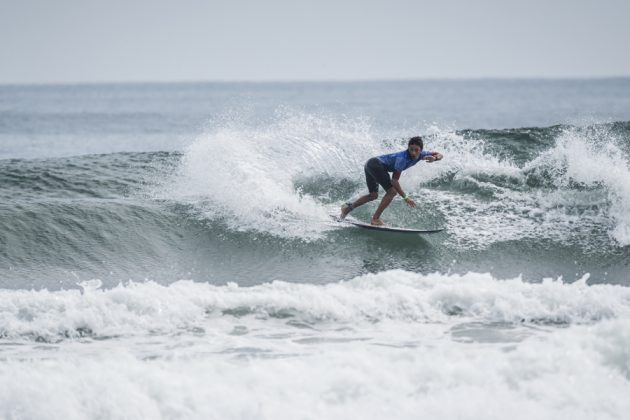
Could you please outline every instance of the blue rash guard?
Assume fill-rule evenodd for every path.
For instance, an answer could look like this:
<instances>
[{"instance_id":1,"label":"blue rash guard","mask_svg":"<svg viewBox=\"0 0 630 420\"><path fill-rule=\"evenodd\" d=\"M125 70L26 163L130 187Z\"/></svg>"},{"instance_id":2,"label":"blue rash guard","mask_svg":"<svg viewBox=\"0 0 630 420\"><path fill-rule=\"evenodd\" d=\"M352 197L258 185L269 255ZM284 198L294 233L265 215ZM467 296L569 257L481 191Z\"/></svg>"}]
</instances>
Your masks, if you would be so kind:
<instances>
[{"instance_id":1,"label":"blue rash guard","mask_svg":"<svg viewBox=\"0 0 630 420\"><path fill-rule=\"evenodd\" d=\"M426 151L421 151L421 152L417 160L413 160L406 149L404 151L378 156L377 159L382 162L386 170L393 173L393 179L399 179L401 172L413 166L428 156L432 156L434 152Z\"/></svg>"}]
</instances>

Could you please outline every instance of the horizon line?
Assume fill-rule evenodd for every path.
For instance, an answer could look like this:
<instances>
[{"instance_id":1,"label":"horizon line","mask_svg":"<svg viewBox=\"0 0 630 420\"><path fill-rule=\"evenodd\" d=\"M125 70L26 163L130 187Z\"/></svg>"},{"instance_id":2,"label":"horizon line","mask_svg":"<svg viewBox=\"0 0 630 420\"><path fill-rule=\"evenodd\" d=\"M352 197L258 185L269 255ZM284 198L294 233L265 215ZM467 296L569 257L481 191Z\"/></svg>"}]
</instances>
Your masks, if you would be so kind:
<instances>
[{"instance_id":1,"label":"horizon line","mask_svg":"<svg viewBox=\"0 0 630 420\"><path fill-rule=\"evenodd\" d=\"M186 80L182 79L166 80L135 80L131 79L115 81L53 81L31 82L0 82L0 86L5 87L70 86L113 85L154 85L179 84L300 84L371 83L420 82L499 81L590 81L603 80L630 79L630 74L610 76L495 76L471 77L437 77L415 78L377 78L355 79L338 78L324 79L264 79L260 80L248 79L197 79Z\"/></svg>"}]
</instances>

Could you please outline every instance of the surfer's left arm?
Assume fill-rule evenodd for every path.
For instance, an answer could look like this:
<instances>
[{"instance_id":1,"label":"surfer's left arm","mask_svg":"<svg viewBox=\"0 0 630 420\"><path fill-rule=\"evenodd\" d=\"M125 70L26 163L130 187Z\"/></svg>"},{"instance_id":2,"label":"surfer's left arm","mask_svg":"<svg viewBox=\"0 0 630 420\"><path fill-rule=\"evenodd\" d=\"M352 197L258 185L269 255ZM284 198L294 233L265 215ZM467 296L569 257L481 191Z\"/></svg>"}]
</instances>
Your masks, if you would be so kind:
<instances>
[{"instance_id":1,"label":"surfer's left arm","mask_svg":"<svg viewBox=\"0 0 630 420\"><path fill-rule=\"evenodd\" d=\"M437 152L431 152L429 156L428 156L423 159L427 162L432 162L441 160L443 157L443 155L441 153Z\"/></svg>"}]
</instances>

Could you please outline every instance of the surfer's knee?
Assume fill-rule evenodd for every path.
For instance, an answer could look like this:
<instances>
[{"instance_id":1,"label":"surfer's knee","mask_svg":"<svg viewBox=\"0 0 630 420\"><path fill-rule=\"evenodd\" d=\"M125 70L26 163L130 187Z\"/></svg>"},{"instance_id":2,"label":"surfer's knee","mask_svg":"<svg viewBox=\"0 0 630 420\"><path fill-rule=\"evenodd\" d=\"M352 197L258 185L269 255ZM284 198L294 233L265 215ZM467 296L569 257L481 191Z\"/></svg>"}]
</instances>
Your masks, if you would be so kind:
<instances>
[{"instance_id":1,"label":"surfer's knee","mask_svg":"<svg viewBox=\"0 0 630 420\"><path fill-rule=\"evenodd\" d=\"M378 198L378 192L370 192L368 196L370 200L374 200Z\"/></svg>"},{"instance_id":2,"label":"surfer's knee","mask_svg":"<svg viewBox=\"0 0 630 420\"><path fill-rule=\"evenodd\" d=\"M395 188L393 187L392 187L388 189L386 193L387 196L392 196L396 194L397 193Z\"/></svg>"}]
</instances>

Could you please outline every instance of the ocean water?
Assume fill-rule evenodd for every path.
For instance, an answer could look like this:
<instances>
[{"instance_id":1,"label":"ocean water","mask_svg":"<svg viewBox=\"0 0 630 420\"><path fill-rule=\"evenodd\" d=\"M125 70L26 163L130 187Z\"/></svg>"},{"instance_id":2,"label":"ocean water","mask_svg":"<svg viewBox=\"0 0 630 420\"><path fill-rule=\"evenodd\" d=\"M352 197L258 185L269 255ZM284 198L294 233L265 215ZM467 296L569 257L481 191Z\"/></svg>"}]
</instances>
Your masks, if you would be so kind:
<instances>
[{"instance_id":1,"label":"ocean water","mask_svg":"<svg viewBox=\"0 0 630 420\"><path fill-rule=\"evenodd\" d=\"M509 80L304 83L156 84L0 86L0 419L78 418L319 419L323 418L556 419L625 419L630 409L630 134L630 78L591 80ZM413 211L396 199L382 217L397 226L446 229L437 235L401 237L339 224L330 219L342 203L365 192L362 164L374 155L401 150L412 135L423 135L426 149L442 152L442 162L420 164L402 174L401 183L419 205ZM357 219L368 220L377 203L371 203L351 213Z\"/></svg>"}]
</instances>

